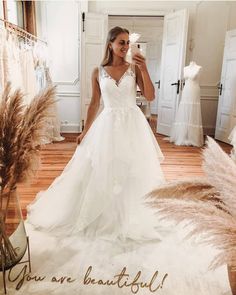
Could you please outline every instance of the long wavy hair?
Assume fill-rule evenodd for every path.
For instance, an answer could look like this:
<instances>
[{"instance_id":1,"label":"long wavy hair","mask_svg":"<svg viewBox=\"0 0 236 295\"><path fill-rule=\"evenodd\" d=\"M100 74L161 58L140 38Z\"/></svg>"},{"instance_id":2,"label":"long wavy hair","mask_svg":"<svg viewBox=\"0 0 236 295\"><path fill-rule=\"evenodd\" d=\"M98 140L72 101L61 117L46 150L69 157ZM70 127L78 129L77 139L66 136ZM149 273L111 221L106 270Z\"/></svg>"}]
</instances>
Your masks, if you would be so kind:
<instances>
[{"instance_id":1,"label":"long wavy hair","mask_svg":"<svg viewBox=\"0 0 236 295\"><path fill-rule=\"evenodd\" d=\"M117 26L115 27L113 27L108 33L108 34L105 47L105 52L104 57L101 64L103 66L107 65L111 63L113 59L113 55L112 51L109 47L109 43L112 42L114 42L118 35L122 33L126 33L129 34L129 31L127 29Z\"/></svg>"}]
</instances>

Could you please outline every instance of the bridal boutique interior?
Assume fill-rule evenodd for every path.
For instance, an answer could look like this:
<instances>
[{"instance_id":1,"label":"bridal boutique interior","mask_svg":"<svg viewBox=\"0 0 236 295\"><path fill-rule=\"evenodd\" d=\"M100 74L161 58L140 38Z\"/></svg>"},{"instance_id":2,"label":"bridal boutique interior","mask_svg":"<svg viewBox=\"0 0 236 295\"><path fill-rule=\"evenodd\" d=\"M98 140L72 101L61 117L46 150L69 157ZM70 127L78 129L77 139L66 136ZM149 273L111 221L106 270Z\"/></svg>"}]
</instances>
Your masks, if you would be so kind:
<instances>
[{"instance_id":1,"label":"bridal boutique interior","mask_svg":"<svg viewBox=\"0 0 236 295\"><path fill-rule=\"evenodd\" d=\"M18 185L23 215L26 219L26 207L32 202L39 191L45 190L62 171L71 158L76 147L76 136L83 128L91 95L91 87L90 82L92 69L99 64L102 58L107 31L114 26L119 25L141 35L138 42L146 58L149 72L155 87L156 99L149 104L141 97L137 97L137 103L142 109L165 156L162 166L166 179L175 181L185 178L197 178L206 176L202 166L202 148L190 146L177 146L164 139L169 136L185 85L183 69L193 61L203 68L199 79L203 134L215 137L225 152L230 155L234 136L230 134L236 124L235 58L236 2L232 1L9 1L1 1L0 10L0 71L1 75L0 86L1 92L8 79L15 88L19 87L27 94L25 104L41 89L51 83L57 86L57 106L52 110L53 118L48 121L48 134L41 149L41 166L37 175L29 186L22 184ZM196 240L190 240L181 247L181 240L184 235L167 237L165 243L158 245L145 244L113 245L109 242L87 244L87 241L75 241L73 237L60 241L60 245L49 235L35 231L27 224L30 239L32 259L32 275L46 276L45 280L37 282L29 279L16 291L16 281L8 280L7 284L9 294L115 294L130 294L130 289L102 286L88 286L82 281L87 269L91 264L96 272L90 275L104 280L111 278L125 266L134 278L138 270L142 270L143 280L148 280L156 268L160 269L161 274L169 273L170 282L163 283L163 288L157 289L156 294L181 294L231 295L226 267L221 267L214 271L208 271L209 260L214 256L216 250L199 246ZM74 283L59 283L61 277L74 279ZM143 288L137 293L148 295L151 291Z\"/></svg>"},{"instance_id":2,"label":"bridal boutique interior","mask_svg":"<svg viewBox=\"0 0 236 295\"><path fill-rule=\"evenodd\" d=\"M137 96L137 103L144 106L147 112L147 118L151 114L158 115L157 133L169 136L171 128L181 97L184 83L183 68L193 61L203 67L200 79L200 94L203 130L205 135L218 136L219 140L229 143L228 137L234 126L234 115L228 110L226 115L225 107L231 103L230 98L224 98L225 104L220 103L218 108L220 85L230 87L224 91L230 93L233 86L223 82L223 62L226 36L226 32L234 30L236 26L235 21L235 1L173 1L154 1L150 2L134 1L82 1L58 2L36 1L36 8L37 33L40 38L48 41L50 56L50 69L53 80L58 86L58 109L62 132L80 132L83 128L90 99L91 93L90 79L92 70L102 58L106 33L114 25L121 23L129 29L131 33L137 31L141 35L139 41L141 48L145 53L149 70L155 89L156 99L147 106L146 101ZM233 81L233 77L227 77L227 81ZM58 15L53 15L56 8ZM222 105L222 111L217 116ZM164 26L169 29L164 31ZM167 46L170 40L170 48ZM230 69L230 75L234 73Z\"/></svg>"}]
</instances>

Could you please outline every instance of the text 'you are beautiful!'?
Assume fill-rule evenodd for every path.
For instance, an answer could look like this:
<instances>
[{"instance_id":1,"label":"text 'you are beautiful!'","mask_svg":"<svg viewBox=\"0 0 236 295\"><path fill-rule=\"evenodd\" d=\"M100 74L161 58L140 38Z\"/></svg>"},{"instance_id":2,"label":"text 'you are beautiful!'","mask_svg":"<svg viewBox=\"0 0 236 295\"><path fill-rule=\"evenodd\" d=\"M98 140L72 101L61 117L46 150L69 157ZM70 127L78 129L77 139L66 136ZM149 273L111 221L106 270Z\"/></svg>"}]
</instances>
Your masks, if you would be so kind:
<instances>
[{"instance_id":1,"label":"text 'you are beautiful!'","mask_svg":"<svg viewBox=\"0 0 236 295\"><path fill-rule=\"evenodd\" d=\"M81 283L85 286L93 285L104 286L110 287L115 286L118 288L126 288L130 290L133 294L137 294L140 290L145 289L152 293L156 292L163 288L165 282L168 275L166 272L163 276L160 275L158 270L151 275L149 280L145 281L142 280L142 271L139 270L133 278L127 271L127 267L123 267L120 273L114 275L112 279L105 279L95 278L93 274L93 267L89 266L83 278ZM13 269L10 270L8 274L8 281L16 284L15 287L16 290L20 290L25 283L39 283L48 280L53 284L57 284L61 285L78 283L79 280L68 275L62 276L56 276L52 275L50 278L47 276L37 274L33 274L28 272L27 265L25 265L17 272L13 273Z\"/></svg>"}]
</instances>

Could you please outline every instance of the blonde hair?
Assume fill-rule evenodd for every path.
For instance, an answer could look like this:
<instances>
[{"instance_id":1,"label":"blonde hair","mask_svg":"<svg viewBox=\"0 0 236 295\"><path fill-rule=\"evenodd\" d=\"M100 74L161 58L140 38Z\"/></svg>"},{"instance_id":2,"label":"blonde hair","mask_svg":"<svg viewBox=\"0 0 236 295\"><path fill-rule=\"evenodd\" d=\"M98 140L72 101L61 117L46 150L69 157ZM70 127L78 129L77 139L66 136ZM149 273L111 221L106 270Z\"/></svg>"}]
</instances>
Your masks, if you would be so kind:
<instances>
[{"instance_id":1,"label":"blonde hair","mask_svg":"<svg viewBox=\"0 0 236 295\"><path fill-rule=\"evenodd\" d=\"M116 26L117 27L113 27L108 33L108 34L105 47L105 52L104 57L101 64L103 66L110 64L112 62L113 58L112 50L109 48L109 44L110 42L114 42L118 35L122 33L126 33L129 34L129 31L127 29Z\"/></svg>"}]
</instances>

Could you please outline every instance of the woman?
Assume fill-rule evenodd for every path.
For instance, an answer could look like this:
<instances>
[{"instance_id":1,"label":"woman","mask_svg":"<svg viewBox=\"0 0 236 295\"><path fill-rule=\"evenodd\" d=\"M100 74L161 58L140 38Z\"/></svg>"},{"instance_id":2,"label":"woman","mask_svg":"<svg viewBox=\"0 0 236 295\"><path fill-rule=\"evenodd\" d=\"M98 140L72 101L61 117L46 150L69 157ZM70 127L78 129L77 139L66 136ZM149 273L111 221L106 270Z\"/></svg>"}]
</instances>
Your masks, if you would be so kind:
<instances>
[{"instance_id":1,"label":"woman","mask_svg":"<svg viewBox=\"0 0 236 295\"><path fill-rule=\"evenodd\" d=\"M93 71L92 78L92 97L84 130L77 140L78 146L71 160L62 173L45 192L40 192L37 201L28 207L28 221L35 226L56 234L80 234L92 237L101 236L111 240L128 238L136 240L155 239L160 237L155 227L156 220L151 209L144 205L144 196L165 181L160 165L163 156L150 127L141 111L136 105L136 91L137 83L147 100L154 100L154 88L149 76L144 57L138 53L133 56L133 64L127 63L125 59L129 46L129 31L119 27L114 27L108 34L105 55L101 66ZM104 109L95 120L100 104L101 95L104 103Z\"/></svg>"}]
</instances>

